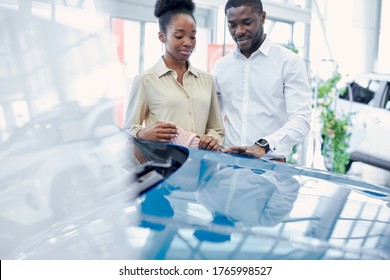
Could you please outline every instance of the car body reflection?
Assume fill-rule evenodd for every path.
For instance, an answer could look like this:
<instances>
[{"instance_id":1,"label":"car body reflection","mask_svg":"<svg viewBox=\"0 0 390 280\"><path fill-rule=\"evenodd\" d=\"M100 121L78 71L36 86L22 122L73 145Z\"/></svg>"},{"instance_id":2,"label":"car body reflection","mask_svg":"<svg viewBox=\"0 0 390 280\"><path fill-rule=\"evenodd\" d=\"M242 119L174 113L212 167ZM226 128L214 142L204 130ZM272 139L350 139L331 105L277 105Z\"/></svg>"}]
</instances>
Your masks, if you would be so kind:
<instances>
[{"instance_id":1,"label":"car body reflection","mask_svg":"<svg viewBox=\"0 0 390 280\"><path fill-rule=\"evenodd\" d=\"M187 150L188 157L178 169L166 176L153 187L145 190L133 201L123 201L107 202L103 209L96 209L62 221L38 238L13 252L13 258L28 259L79 259L90 258L117 259L123 257L134 259L389 259L389 233L390 211L388 203L389 190L383 187L366 183L346 176L318 170L296 167L290 165L208 151L189 149L173 145L149 142L140 142L136 143L138 152L142 151L142 144L146 147L143 159L164 162L170 162L174 154L185 155ZM84 254L67 249L77 244L91 243L95 237L99 237ZM119 251L112 250L100 255L95 252L110 246L119 247ZM102 225L98 231L86 231L98 222ZM110 209L117 209L115 215Z\"/></svg>"}]
</instances>

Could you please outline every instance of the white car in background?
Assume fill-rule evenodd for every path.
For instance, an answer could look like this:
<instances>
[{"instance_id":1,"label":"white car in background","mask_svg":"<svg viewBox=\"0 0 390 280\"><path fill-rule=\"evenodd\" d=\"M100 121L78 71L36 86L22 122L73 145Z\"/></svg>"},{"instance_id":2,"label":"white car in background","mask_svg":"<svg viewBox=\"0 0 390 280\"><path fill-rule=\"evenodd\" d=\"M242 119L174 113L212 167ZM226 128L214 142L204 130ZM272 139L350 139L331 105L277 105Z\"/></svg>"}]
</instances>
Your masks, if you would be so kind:
<instances>
[{"instance_id":1,"label":"white car in background","mask_svg":"<svg viewBox=\"0 0 390 280\"><path fill-rule=\"evenodd\" d=\"M350 145L350 163L355 162L360 162L387 170L390 170L390 80L390 74L383 74L365 73L360 75L348 84L349 91L337 100L336 107L337 112L343 114L350 114L351 118L352 126Z\"/></svg>"},{"instance_id":2,"label":"white car in background","mask_svg":"<svg viewBox=\"0 0 390 280\"><path fill-rule=\"evenodd\" d=\"M91 205L99 205L99 202L112 194L116 194L125 189L129 174L125 170L128 165L129 153L127 135L113 122L114 112L113 102L106 100L94 106L82 107L75 103L63 104L59 107L34 119L11 135L7 142L0 145L0 240L7 241L3 246L12 242L18 243L18 239L23 239L36 233L75 211ZM12 240L6 239L8 235L12 236Z\"/></svg>"}]
</instances>

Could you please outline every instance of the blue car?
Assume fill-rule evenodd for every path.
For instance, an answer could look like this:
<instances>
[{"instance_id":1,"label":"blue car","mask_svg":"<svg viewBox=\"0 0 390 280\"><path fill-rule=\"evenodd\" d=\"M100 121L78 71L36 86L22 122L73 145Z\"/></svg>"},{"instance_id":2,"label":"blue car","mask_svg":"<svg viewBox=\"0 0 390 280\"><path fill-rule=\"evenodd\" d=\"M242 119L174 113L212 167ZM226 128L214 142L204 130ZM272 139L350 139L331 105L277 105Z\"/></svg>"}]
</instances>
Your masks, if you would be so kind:
<instances>
[{"instance_id":1,"label":"blue car","mask_svg":"<svg viewBox=\"0 0 390 280\"><path fill-rule=\"evenodd\" d=\"M342 175L276 162L203 150L191 149L171 144L142 141L132 138L113 123L118 113L112 110L108 103L126 95L128 88L122 67L112 49L112 38L95 30L84 30L85 25L76 21L60 23L64 9L54 9L55 0L39 11L36 5L30 6L33 14L28 14L29 1L20 1L22 9L0 6L0 56L1 74L0 93L8 106L1 110L7 118L7 130L1 130L0 141L5 141L0 147L0 259L81 260L134 260L183 260L341 259L390 259L390 228L389 189ZM12 124L17 124L12 115L21 117L20 130L12 131ZM84 1L88 7L93 1Z\"/></svg>"},{"instance_id":2,"label":"blue car","mask_svg":"<svg viewBox=\"0 0 390 280\"><path fill-rule=\"evenodd\" d=\"M389 188L371 184L343 175L276 162L178 146L170 144L142 141L131 139L131 145L134 150L134 167L131 172L134 178L126 190L107 198L93 208L85 208L69 216L17 248L9 257L19 259L130 259L153 260L169 259L200 260L266 260L318 260L360 259L367 260L390 259L390 217Z\"/></svg>"}]
</instances>

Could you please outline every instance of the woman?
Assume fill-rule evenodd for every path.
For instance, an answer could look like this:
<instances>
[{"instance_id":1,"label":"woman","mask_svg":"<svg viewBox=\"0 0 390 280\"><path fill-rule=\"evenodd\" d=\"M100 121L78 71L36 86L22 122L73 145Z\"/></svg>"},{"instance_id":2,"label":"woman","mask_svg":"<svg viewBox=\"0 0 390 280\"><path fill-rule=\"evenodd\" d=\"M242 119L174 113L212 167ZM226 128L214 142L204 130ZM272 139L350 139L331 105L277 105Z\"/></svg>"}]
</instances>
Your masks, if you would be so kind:
<instances>
[{"instance_id":1,"label":"woman","mask_svg":"<svg viewBox=\"0 0 390 280\"><path fill-rule=\"evenodd\" d=\"M140 139L163 142L171 142L178 137L178 132L183 130L200 138L197 145L200 149L217 150L223 141L224 132L214 83L211 75L194 67L190 64L189 59L196 46L196 22L193 14L195 6L192 0L156 0L154 14L159 20L159 26L160 30L158 34L159 40L165 45L165 51L163 55L152 68L138 75L133 83L125 116L125 128L129 130L132 135Z\"/></svg>"}]
</instances>

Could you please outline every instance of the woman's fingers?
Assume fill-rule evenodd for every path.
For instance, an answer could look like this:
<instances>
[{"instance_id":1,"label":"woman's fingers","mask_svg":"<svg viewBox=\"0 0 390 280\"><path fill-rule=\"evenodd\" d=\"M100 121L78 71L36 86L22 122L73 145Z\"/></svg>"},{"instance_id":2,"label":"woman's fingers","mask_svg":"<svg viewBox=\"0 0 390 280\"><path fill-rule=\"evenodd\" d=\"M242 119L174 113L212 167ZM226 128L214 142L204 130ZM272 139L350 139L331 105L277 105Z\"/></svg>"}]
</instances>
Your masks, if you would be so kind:
<instances>
[{"instance_id":1,"label":"woman's fingers","mask_svg":"<svg viewBox=\"0 0 390 280\"><path fill-rule=\"evenodd\" d=\"M199 148L201 149L212 150L216 150L219 148L219 144L217 140L213 137L208 135L204 135L200 140L199 144Z\"/></svg>"}]
</instances>

